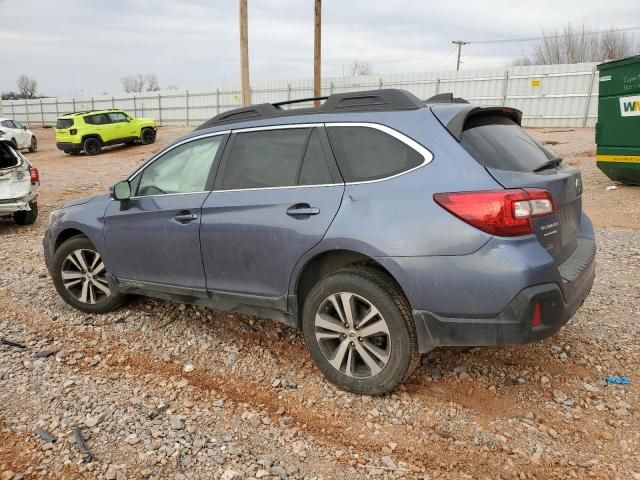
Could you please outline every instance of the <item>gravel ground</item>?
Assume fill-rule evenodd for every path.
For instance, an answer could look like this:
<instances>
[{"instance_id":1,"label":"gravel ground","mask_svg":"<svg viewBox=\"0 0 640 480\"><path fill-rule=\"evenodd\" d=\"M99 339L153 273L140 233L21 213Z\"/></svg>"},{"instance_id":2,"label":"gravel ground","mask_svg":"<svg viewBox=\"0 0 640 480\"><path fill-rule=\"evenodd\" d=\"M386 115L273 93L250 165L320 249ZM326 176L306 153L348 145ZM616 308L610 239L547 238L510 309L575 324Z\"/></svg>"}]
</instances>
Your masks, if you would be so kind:
<instances>
[{"instance_id":1,"label":"gravel ground","mask_svg":"<svg viewBox=\"0 0 640 480\"><path fill-rule=\"evenodd\" d=\"M592 292L573 320L555 336L537 344L500 348L438 349L425 356L418 371L393 394L371 398L341 392L326 382L310 360L299 332L269 320L149 299L137 299L112 314L90 316L71 309L56 295L43 262L41 243L48 212L68 199L101 191L131 170L137 162L186 129L162 128L157 145L113 149L97 157L65 157L52 146L52 130L38 132L42 151L30 156L42 173L43 187L40 202L42 215L35 225L23 229L0 219L0 335L25 347L0 343L0 480L13 478L186 479L312 478L539 479L640 479L639 345L640 341L640 189L614 185L594 167L593 129L563 131L531 130L542 141L560 142L551 148L584 171L586 209L596 224L599 248L597 278ZM603 380L608 375L629 375L632 385L607 385ZM93 459L83 453L73 438L78 426ZM48 442L42 431L56 438Z\"/></svg>"}]
</instances>

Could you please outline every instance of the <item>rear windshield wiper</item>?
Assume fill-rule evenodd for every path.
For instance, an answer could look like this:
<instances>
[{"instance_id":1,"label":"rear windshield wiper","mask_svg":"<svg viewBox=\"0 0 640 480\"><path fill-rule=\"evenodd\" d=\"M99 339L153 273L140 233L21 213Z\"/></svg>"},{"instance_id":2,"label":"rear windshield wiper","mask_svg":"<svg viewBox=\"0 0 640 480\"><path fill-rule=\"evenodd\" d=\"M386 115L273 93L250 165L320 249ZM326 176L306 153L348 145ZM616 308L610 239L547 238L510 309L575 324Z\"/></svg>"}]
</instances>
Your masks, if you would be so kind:
<instances>
[{"instance_id":1,"label":"rear windshield wiper","mask_svg":"<svg viewBox=\"0 0 640 480\"><path fill-rule=\"evenodd\" d=\"M556 168L558 166L562 163L562 159L557 157L550 159L545 162L540 166L534 170L532 171L537 172L552 168Z\"/></svg>"}]
</instances>

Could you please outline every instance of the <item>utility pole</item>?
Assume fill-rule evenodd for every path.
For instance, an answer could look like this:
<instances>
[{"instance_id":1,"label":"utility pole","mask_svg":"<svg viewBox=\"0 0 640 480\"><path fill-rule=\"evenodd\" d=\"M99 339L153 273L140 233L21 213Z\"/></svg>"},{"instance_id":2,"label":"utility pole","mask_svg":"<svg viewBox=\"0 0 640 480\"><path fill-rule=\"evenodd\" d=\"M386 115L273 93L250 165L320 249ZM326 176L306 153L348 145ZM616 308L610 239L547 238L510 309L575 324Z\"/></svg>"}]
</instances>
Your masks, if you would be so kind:
<instances>
[{"instance_id":1,"label":"utility pole","mask_svg":"<svg viewBox=\"0 0 640 480\"><path fill-rule=\"evenodd\" d=\"M315 0L315 10L314 33L314 97L321 97L321 7L322 0ZM320 100L315 100L315 107L320 107Z\"/></svg>"},{"instance_id":2,"label":"utility pole","mask_svg":"<svg viewBox=\"0 0 640 480\"><path fill-rule=\"evenodd\" d=\"M457 62L456 71L460 71L461 56L461 52L462 46L468 44L469 42L462 41L458 40L459 41L452 41L452 44L456 44L458 47Z\"/></svg>"},{"instance_id":3,"label":"utility pole","mask_svg":"<svg viewBox=\"0 0 640 480\"><path fill-rule=\"evenodd\" d=\"M247 0L240 0L240 42L241 64L241 78L242 100L243 106L247 106L251 104L251 99L249 75L248 40Z\"/></svg>"}]
</instances>

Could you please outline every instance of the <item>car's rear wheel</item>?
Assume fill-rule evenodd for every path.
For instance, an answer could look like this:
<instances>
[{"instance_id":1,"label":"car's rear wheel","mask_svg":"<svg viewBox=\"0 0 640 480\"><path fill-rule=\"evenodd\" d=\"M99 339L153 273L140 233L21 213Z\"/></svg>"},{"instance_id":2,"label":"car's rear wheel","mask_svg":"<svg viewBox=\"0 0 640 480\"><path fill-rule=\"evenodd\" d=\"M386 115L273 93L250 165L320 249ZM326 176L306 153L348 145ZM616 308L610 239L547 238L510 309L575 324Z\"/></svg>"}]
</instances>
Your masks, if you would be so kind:
<instances>
[{"instance_id":1,"label":"car's rear wheel","mask_svg":"<svg viewBox=\"0 0 640 480\"><path fill-rule=\"evenodd\" d=\"M14 213L13 216L14 222L19 225L29 225L34 224L36 220L38 215L38 205L36 201L29 202L30 211L19 211Z\"/></svg>"},{"instance_id":2,"label":"car's rear wheel","mask_svg":"<svg viewBox=\"0 0 640 480\"><path fill-rule=\"evenodd\" d=\"M84 150L86 155L96 155L100 153L102 146L100 140L94 137L91 137L84 140L83 145Z\"/></svg>"},{"instance_id":3,"label":"car's rear wheel","mask_svg":"<svg viewBox=\"0 0 640 480\"><path fill-rule=\"evenodd\" d=\"M65 241L56 251L53 262L52 277L54 285L59 294L67 303L80 310L90 313L105 313L113 310L121 305L124 300L124 296L115 292L112 292L106 278L106 268L101 256L88 238L79 236Z\"/></svg>"},{"instance_id":4,"label":"car's rear wheel","mask_svg":"<svg viewBox=\"0 0 640 480\"><path fill-rule=\"evenodd\" d=\"M360 394L382 394L390 391L407 378L417 367L420 357L418 349L414 322L408 302L397 284L385 273L372 268L360 267L351 267L339 271L320 281L311 291L303 303L303 330L306 342L313 359L327 378L342 389Z\"/></svg>"},{"instance_id":5,"label":"car's rear wheel","mask_svg":"<svg viewBox=\"0 0 640 480\"><path fill-rule=\"evenodd\" d=\"M37 138L34 136L32 136L29 148L29 152L33 153L37 151L38 147Z\"/></svg>"},{"instance_id":6,"label":"car's rear wheel","mask_svg":"<svg viewBox=\"0 0 640 480\"><path fill-rule=\"evenodd\" d=\"M156 132L154 129L150 128L144 128L141 132L140 141L141 139L142 144L146 144L145 145L154 143L156 138Z\"/></svg>"}]
</instances>

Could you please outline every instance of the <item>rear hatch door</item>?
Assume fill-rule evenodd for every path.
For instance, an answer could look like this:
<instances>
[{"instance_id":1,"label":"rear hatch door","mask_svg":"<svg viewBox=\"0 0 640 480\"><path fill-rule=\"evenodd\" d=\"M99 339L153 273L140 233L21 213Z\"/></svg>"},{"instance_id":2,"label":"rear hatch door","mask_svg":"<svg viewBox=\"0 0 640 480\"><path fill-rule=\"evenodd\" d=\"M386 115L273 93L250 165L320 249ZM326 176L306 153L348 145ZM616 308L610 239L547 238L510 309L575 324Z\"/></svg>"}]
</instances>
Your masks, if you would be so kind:
<instances>
[{"instance_id":1,"label":"rear hatch door","mask_svg":"<svg viewBox=\"0 0 640 480\"><path fill-rule=\"evenodd\" d=\"M547 190L552 195L555 205L555 213L532 219L534 231L539 241L555 260L559 264L565 261L576 248L582 210L582 181L580 171L563 164L561 159L547 149L524 131L519 125L520 115L515 115L512 109L485 109L479 108L470 112L466 117L459 135L459 141L468 152L505 188L539 188Z\"/></svg>"},{"instance_id":2,"label":"rear hatch door","mask_svg":"<svg viewBox=\"0 0 640 480\"><path fill-rule=\"evenodd\" d=\"M6 142L0 141L0 201L5 203L28 195L31 189L31 178L28 166L17 152Z\"/></svg>"}]
</instances>

